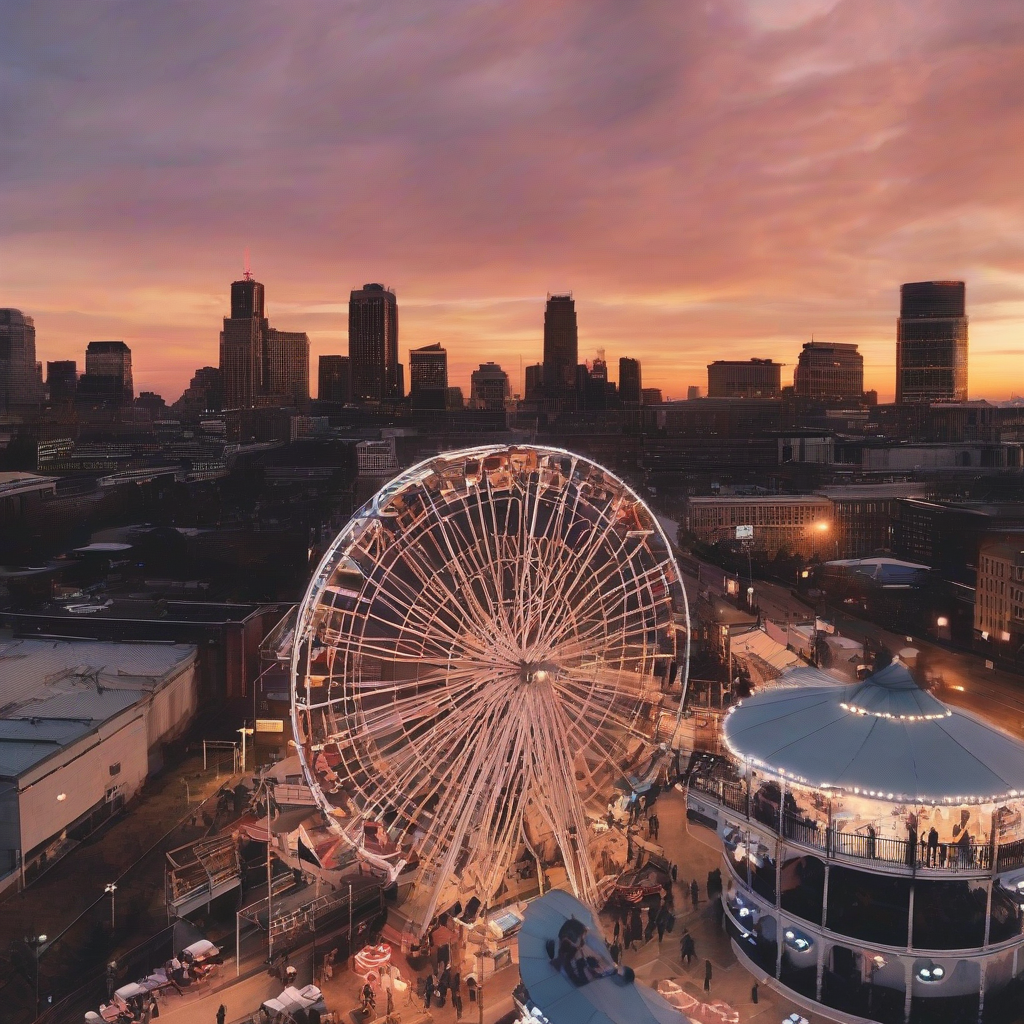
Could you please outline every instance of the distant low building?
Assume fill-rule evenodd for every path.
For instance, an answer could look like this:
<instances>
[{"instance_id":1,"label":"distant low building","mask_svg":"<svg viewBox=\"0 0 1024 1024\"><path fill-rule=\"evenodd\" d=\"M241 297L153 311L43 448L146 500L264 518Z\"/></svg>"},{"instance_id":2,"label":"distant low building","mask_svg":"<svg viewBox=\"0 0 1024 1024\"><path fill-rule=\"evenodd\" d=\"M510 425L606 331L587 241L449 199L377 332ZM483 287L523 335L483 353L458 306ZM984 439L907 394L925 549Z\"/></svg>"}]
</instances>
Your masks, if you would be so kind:
<instances>
[{"instance_id":1,"label":"distant low building","mask_svg":"<svg viewBox=\"0 0 1024 1024\"><path fill-rule=\"evenodd\" d=\"M833 515L841 556L847 559L859 559L881 552L891 551L893 545L892 530L900 498L926 497L929 486L921 481L854 485L842 485L822 487L819 492L833 502Z\"/></svg>"},{"instance_id":2,"label":"distant low building","mask_svg":"<svg viewBox=\"0 0 1024 1024\"><path fill-rule=\"evenodd\" d=\"M411 350L409 354L410 382L410 401L412 409L422 411L430 410L443 411L447 405L448 373L447 352L438 342L418 349Z\"/></svg>"},{"instance_id":3,"label":"distant low building","mask_svg":"<svg viewBox=\"0 0 1024 1024\"><path fill-rule=\"evenodd\" d=\"M708 365L708 398L778 398L781 393L781 365L770 359L753 358L745 361L735 360L718 360Z\"/></svg>"},{"instance_id":4,"label":"distant low building","mask_svg":"<svg viewBox=\"0 0 1024 1024\"><path fill-rule=\"evenodd\" d=\"M856 344L816 342L812 341L804 344L794 372L794 393L800 397L825 401L845 401L859 403L863 395L863 359Z\"/></svg>"},{"instance_id":5,"label":"distant low building","mask_svg":"<svg viewBox=\"0 0 1024 1024\"><path fill-rule=\"evenodd\" d=\"M389 477L398 472L395 437L387 437L380 440L367 440L359 442L356 446L356 453L359 476L382 477Z\"/></svg>"},{"instance_id":6,"label":"distant low building","mask_svg":"<svg viewBox=\"0 0 1024 1024\"><path fill-rule=\"evenodd\" d=\"M771 558L783 551L808 557L829 557L835 548L832 501L822 495L774 495L770 496L716 496L687 498L683 524L685 529L703 543L712 544L723 541L748 541L753 550Z\"/></svg>"},{"instance_id":7,"label":"distant low building","mask_svg":"<svg viewBox=\"0 0 1024 1024\"><path fill-rule=\"evenodd\" d=\"M318 401L343 405L352 401L350 360L348 356L338 355L320 355L318 365Z\"/></svg>"},{"instance_id":8,"label":"distant low building","mask_svg":"<svg viewBox=\"0 0 1024 1024\"><path fill-rule=\"evenodd\" d=\"M641 389L642 401L643 406L659 405L663 404L662 390L659 388L648 388Z\"/></svg>"},{"instance_id":9,"label":"distant low building","mask_svg":"<svg viewBox=\"0 0 1024 1024\"><path fill-rule=\"evenodd\" d=\"M510 382L507 373L497 364L493 362L481 363L471 376L471 407L476 409L495 410L504 410L511 396Z\"/></svg>"}]
</instances>

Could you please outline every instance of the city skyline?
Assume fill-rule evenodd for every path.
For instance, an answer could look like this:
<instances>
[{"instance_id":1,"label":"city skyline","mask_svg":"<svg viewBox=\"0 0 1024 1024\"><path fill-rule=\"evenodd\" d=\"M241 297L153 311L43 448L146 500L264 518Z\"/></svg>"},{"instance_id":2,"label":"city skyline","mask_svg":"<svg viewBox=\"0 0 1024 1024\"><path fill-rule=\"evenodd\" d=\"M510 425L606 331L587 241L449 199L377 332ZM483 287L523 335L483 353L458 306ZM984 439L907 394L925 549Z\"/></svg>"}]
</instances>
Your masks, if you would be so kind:
<instances>
[{"instance_id":1,"label":"city skyline","mask_svg":"<svg viewBox=\"0 0 1024 1024\"><path fill-rule=\"evenodd\" d=\"M453 19L450 4L427 5L413 24L388 10L312 4L286 18L274 5L163 6L151 19L124 21L111 6L51 4L44 16L65 41L60 70L46 55L41 13L12 14L2 46L20 75L5 91L16 114L3 143L0 303L33 317L46 359L75 358L91 338L124 338L136 355L138 386L174 398L216 345L223 281L235 274L245 248L274 293L273 314L311 337L312 357L344 350L347 289L382 279L402 297L402 352L440 341L449 352L452 380L466 381L481 349L511 371L536 359L541 340L534 306L549 292L573 291L580 309L580 354L627 353L642 360L645 382L681 397L713 358L773 357L791 363L808 338L861 346L867 387L892 398L899 283L943 279L966 280L971 294L971 397L1005 398L1024 389L1012 362L1024 353L1024 277L1018 232L1024 208L1014 181L1024 145L1020 106L1010 100L1022 47L1020 10L1010 5L832 3L828 0L765 4L751 0L696 9L537 8L510 3ZM384 63L360 53L356 42L373 35ZM275 63L254 58L274 37Z\"/></svg>"}]
</instances>

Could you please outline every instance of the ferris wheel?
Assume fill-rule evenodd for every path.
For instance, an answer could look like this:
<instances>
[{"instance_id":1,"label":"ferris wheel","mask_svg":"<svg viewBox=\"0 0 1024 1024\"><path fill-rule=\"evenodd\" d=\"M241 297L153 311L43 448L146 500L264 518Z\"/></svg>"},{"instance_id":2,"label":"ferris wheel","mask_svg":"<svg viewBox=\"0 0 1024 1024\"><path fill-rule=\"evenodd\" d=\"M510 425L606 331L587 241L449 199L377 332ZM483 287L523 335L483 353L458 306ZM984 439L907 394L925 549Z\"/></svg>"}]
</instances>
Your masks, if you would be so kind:
<instances>
[{"instance_id":1,"label":"ferris wheel","mask_svg":"<svg viewBox=\"0 0 1024 1024\"><path fill-rule=\"evenodd\" d=\"M441 454L397 476L354 516L324 556L299 609L292 652L292 715L296 742L311 791L336 833L368 863L413 883L410 917L421 927L462 894L487 901L500 892L510 866L523 854L545 849L564 865L567 882L580 898L594 905L599 897L586 842L594 819L603 815L618 779L654 752L656 707L681 664L679 632L689 626L686 598L668 540L652 513L627 485L597 464L563 450L517 445L483 447Z\"/></svg>"}]
</instances>

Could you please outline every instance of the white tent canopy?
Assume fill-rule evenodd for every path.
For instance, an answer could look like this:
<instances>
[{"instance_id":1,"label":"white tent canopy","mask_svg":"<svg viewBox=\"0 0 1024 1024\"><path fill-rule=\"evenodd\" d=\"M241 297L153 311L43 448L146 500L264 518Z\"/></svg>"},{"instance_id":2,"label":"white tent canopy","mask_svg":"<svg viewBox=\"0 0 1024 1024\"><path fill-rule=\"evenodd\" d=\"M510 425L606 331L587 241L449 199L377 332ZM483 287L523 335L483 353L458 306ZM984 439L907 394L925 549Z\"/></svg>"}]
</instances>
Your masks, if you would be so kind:
<instances>
[{"instance_id":1,"label":"white tent canopy","mask_svg":"<svg viewBox=\"0 0 1024 1024\"><path fill-rule=\"evenodd\" d=\"M588 929L586 945L611 966L612 961L591 914L586 907L567 892L554 890L529 904L518 938L521 979L533 1002L548 1019L559 1024L689 1024L688 1019L656 992L619 974L614 974L577 985L553 965L546 944L551 940L557 948L559 929L573 917Z\"/></svg>"},{"instance_id":2,"label":"white tent canopy","mask_svg":"<svg viewBox=\"0 0 1024 1024\"><path fill-rule=\"evenodd\" d=\"M835 788L888 799L926 803L984 803L1024 794L1024 744L968 712L950 708L918 687L903 664L896 662L861 682L847 686L813 685L762 692L734 707L724 723L725 741L735 756L772 773L816 788Z\"/></svg>"}]
</instances>

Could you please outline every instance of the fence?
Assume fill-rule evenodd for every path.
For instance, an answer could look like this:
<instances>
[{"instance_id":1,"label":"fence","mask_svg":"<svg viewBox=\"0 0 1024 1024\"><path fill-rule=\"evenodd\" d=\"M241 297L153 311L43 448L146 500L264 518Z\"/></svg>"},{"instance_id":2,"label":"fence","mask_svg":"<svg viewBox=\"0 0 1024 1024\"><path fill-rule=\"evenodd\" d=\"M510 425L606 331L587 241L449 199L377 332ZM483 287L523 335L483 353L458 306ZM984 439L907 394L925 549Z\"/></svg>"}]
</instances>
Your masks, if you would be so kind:
<instances>
[{"instance_id":1,"label":"fence","mask_svg":"<svg viewBox=\"0 0 1024 1024\"><path fill-rule=\"evenodd\" d=\"M827 856L867 860L914 869L929 868L952 872L989 870L992 866L992 850L988 843L953 844L940 843L933 847L921 842L910 843L907 839L874 836L869 833L841 831L837 826L828 827L803 817L784 813L781 824L783 837L822 851ZM743 785L695 776L690 779L690 788L716 799L721 805L778 833L780 824L776 805L766 802L750 801L754 806L748 811L746 792ZM997 848L997 864L1000 871L1024 865L1024 840L1017 840ZM768 813L774 805L776 811Z\"/></svg>"}]
</instances>

